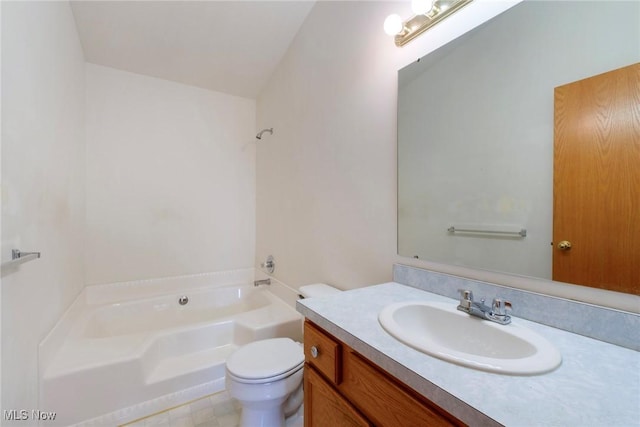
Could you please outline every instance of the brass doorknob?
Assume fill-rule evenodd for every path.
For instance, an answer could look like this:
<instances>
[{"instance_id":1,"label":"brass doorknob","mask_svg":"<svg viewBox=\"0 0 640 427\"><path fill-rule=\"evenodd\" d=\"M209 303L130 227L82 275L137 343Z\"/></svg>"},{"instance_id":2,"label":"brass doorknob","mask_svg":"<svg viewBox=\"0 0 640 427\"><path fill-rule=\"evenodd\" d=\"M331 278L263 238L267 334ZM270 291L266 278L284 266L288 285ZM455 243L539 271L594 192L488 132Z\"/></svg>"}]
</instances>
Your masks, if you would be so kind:
<instances>
[{"instance_id":1,"label":"brass doorknob","mask_svg":"<svg viewBox=\"0 0 640 427\"><path fill-rule=\"evenodd\" d=\"M564 240L560 242L559 242L557 246L559 250L561 250L565 251L570 250L572 246L571 242Z\"/></svg>"}]
</instances>

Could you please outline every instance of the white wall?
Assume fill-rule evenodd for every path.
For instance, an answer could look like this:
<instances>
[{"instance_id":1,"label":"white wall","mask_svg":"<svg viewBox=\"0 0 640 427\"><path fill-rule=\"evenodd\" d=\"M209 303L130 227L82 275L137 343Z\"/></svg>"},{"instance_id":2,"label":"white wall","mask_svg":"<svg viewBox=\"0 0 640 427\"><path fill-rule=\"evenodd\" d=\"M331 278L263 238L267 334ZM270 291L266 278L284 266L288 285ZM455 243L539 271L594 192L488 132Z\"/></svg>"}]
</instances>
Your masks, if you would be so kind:
<instances>
[{"instance_id":1,"label":"white wall","mask_svg":"<svg viewBox=\"0 0 640 427\"><path fill-rule=\"evenodd\" d=\"M41 251L43 258L24 264L17 269L2 265L2 409L38 409L37 394L37 345L55 323L83 286L84 172L84 59L69 4L61 2L2 2L2 246L1 261L9 259L12 248Z\"/></svg>"},{"instance_id":2,"label":"white wall","mask_svg":"<svg viewBox=\"0 0 640 427\"><path fill-rule=\"evenodd\" d=\"M87 121L86 282L90 284L170 276L251 267L254 259L255 229L255 101L87 63Z\"/></svg>"},{"instance_id":3,"label":"white wall","mask_svg":"<svg viewBox=\"0 0 640 427\"><path fill-rule=\"evenodd\" d=\"M519 2L477 0L402 48L397 48L381 28L385 17L394 11L404 17L410 17L409 2L317 2L271 80L258 99L257 127L275 127L273 137L257 147L257 226L256 263L261 263L268 254L273 254L276 261L275 277L294 287L309 283L323 281L345 289L391 280L392 263L397 262L554 295L633 310L633 300L626 295L553 282L396 256L396 123L397 71L412 62Z\"/></svg>"},{"instance_id":4,"label":"white wall","mask_svg":"<svg viewBox=\"0 0 640 427\"><path fill-rule=\"evenodd\" d=\"M1 293L2 285L2 276L1 272L2 268L0 266L0 409L2 409L2 368L1 364L2 346L2 291ZM1 161L2 157L1 153L2 141L2 102L0 102L0 243L2 242L2 229L1 225L2 221L1 219L2 205L1 188L2 190L2 170ZM0 2L0 51L1 53L2 35L2 2ZM2 96L2 56L0 53L0 101ZM2 253L1 249L2 245L0 244L0 257Z\"/></svg>"},{"instance_id":5,"label":"white wall","mask_svg":"<svg viewBox=\"0 0 640 427\"><path fill-rule=\"evenodd\" d=\"M422 37L399 50L381 28L385 17L394 11L409 18L408 2L317 2L276 72L258 100L258 127L274 127L274 135L257 147L257 263L262 262L269 253L276 259L276 277L293 286L321 281L346 289L390 280L392 263L396 261L396 114L397 70L515 3L495 2L483 4L472 4Z\"/></svg>"}]
</instances>

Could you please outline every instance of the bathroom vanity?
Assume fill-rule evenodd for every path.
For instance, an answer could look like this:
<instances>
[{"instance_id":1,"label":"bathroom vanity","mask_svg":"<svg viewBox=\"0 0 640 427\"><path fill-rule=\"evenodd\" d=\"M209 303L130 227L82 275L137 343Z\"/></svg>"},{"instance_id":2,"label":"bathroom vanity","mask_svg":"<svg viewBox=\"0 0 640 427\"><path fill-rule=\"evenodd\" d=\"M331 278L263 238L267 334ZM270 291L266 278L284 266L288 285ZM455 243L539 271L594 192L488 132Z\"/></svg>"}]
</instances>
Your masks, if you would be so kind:
<instances>
[{"instance_id":1,"label":"bathroom vanity","mask_svg":"<svg viewBox=\"0 0 640 427\"><path fill-rule=\"evenodd\" d=\"M459 301L419 289L393 282L354 290L323 298L313 298L298 301L297 308L305 317L305 426L312 426L403 426L418 425L529 426L533 425L640 426L640 352L518 318L515 304L513 322L548 339L562 354L562 364L553 371L539 375L522 376L498 374L465 367L427 355L400 342L385 331L378 321L379 313L390 304L406 301L429 301L456 306Z\"/></svg>"},{"instance_id":2,"label":"bathroom vanity","mask_svg":"<svg viewBox=\"0 0 640 427\"><path fill-rule=\"evenodd\" d=\"M304 333L305 367L305 423L306 427L335 426L360 426L379 425L400 426L417 425L440 426L459 426L464 424L435 404L386 373L385 371L339 340L309 321L305 321Z\"/></svg>"}]
</instances>

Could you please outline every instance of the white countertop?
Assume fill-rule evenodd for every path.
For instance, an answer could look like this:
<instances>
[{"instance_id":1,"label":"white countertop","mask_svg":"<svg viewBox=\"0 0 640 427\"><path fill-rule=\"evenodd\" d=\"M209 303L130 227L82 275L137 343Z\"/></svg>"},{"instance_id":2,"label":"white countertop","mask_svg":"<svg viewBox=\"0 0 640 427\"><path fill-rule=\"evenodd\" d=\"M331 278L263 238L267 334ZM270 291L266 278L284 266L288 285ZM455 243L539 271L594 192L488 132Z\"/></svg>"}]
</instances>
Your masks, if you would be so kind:
<instances>
[{"instance_id":1,"label":"white countertop","mask_svg":"<svg viewBox=\"0 0 640 427\"><path fill-rule=\"evenodd\" d=\"M533 330L554 344L564 357L561 366L552 372L536 376L513 376L484 372L467 368L426 355L398 341L382 329L377 318L381 309L389 304L406 301L440 301L457 305L458 301L393 282L348 291L328 297L299 300L297 304L298 311L381 367L469 425L544 426L598 426L615 427L640 426L640 353L632 350L514 317L513 322Z\"/></svg>"}]
</instances>

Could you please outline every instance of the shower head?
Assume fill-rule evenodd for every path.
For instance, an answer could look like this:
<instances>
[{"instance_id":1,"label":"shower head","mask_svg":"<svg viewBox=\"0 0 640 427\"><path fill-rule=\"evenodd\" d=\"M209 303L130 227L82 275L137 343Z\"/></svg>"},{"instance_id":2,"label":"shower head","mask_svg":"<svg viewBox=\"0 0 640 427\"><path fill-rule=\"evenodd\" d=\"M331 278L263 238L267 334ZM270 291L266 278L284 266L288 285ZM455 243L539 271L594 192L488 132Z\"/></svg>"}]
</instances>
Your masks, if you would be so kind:
<instances>
[{"instance_id":1,"label":"shower head","mask_svg":"<svg viewBox=\"0 0 640 427\"><path fill-rule=\"evenodd\" d=\"M256 136L256 139L260 140L261 138L262 140L262 135L266 132L270 132L268 133L272 135L273 133L273 128L268 128L270 129L264 129L259 132Z\"/></svg>"}]
</instances>

